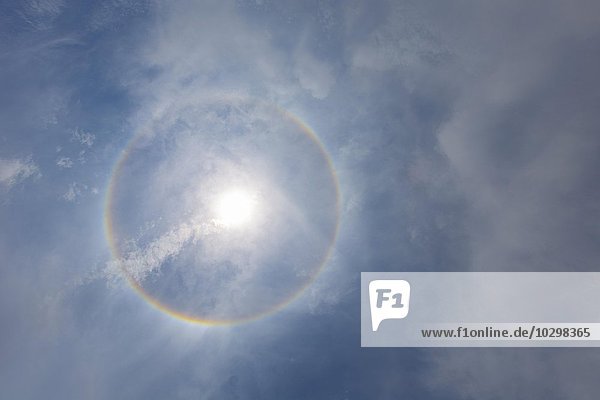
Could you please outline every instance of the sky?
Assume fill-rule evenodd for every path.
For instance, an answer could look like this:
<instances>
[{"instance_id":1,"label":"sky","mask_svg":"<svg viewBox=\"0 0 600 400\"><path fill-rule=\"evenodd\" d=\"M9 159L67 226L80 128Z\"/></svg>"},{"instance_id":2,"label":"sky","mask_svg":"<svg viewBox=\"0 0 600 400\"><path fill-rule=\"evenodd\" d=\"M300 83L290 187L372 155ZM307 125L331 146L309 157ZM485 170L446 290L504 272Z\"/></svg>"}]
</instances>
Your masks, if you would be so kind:
<instances>
[{"instance_id":1,"label":"sky","mask_svg":"<svg viewBox=\"0 0 600 400\"><path fill-rule=\"evenodd\" d=\"M374 271L597 271L600 254L600 3L592 1L269 1L136 1L0 0L0 397L10 399L411 399L598 398L600 354L596 349L421 349L360 347L360 273Z\"/></svg>"}]
</instances>

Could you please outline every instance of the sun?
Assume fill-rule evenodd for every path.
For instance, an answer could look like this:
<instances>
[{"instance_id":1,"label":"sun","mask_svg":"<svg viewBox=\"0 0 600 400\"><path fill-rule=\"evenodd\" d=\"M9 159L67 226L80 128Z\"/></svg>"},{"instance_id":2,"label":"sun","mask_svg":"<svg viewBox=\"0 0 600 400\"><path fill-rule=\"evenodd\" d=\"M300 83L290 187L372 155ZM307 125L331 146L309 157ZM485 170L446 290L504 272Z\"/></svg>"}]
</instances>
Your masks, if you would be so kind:
<instances>
[{"instance_id":1,"label":"sun","mask_svg":"<svg viewBox=\"0 0 600 400\"><path fill-rule=\"evenodd\" d=\"M256 205L256 195L242 189L230 189L220 195L217 199L215 207L216 215L215 222L219 225L231 228L237 228L247 226L251 221L255 213Z\"/></svg>"}]
</instances>

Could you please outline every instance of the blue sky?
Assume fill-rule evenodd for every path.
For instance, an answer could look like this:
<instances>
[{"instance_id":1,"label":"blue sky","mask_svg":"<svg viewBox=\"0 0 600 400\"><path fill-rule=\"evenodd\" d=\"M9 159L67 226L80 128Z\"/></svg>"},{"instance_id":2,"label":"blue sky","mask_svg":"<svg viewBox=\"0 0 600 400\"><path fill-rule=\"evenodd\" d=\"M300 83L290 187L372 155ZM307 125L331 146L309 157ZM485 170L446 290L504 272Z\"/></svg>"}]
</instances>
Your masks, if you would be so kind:
<instances>
[{"instance_id":1,"label":"blue sky","mask_svg":"<svg viewBox=\"0 0 600 400\"><path fill-rule=\"evenodd\" d=\"M360 349L359 289L360 271L596 271L600 257L599 205L600 7L592 1L426 1L109 1L29 0L0 2L0 398L18 399L165 399L406 399L597 398L600 353L583 349ZM187 323L153 307L134 291L119 266L126 258L143 277L155 277L155 294L196 293L183 299L212 307L213 316L234 316L280 305L277 311L245 323L216 326ZM246 185L261 205L257 218L245 230L219 236L196 220L227 185ZM109 184L119 160L134 138L141 140L124 168L131 174L121 184L119 227L122 255L111 251L104 223ZM297 122L289 126L286 111L313 130L319 141L310 141ZM198 292L199 276L210 279L219 290ZM328 160L339 185L339 216L334 213L336 198ZM188 264L204 268L201 275L186 275ZM299 295L291 303L281 304L281 293ZM319 256L329 252L327 261L318 275ZM165 288L166 271L178 271Z\"/></svg>"}]
</instances>

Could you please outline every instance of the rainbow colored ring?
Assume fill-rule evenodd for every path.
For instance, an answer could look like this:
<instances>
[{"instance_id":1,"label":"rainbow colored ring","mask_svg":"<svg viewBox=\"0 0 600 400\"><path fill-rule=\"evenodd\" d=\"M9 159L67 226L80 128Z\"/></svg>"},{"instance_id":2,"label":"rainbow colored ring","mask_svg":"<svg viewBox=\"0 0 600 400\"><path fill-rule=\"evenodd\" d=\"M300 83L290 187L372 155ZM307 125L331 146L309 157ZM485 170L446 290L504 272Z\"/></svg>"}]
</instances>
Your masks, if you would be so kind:
<instances>
[{"instance_id":1,"label":"rainbow colored ring","mask_svg":"<svg viewBox=\"0 0 600 400\"><path fill-rule=\"evenodd\" d=\"M323 269L330 256L338 234L340 218L340 193L339 184L336 172L330 157L318 137L308 125L292 113L274 104L266 104L275 109L280 115L296 124L305 135L316 145L327 164L335 195L335 226L327 250L318 267L306 283L292 292L290 296L266 310L254 315L236 319L210 319L202 318L196 315L181 312L169 307L147 293L141 285L126 272L124 268L121 268L131 287L147 302L157 309L175 318L186 322L213 326L237 324L256 320L281 310L295 300L312 284ZM142 135L137 133L128 143L115 164L110 177L104 205L104 228L113 259L117 262L123 257L118 248L114 231L114 224L112 212L114 196L122 169L136 143Z\"/></svg>"}]
</instances>

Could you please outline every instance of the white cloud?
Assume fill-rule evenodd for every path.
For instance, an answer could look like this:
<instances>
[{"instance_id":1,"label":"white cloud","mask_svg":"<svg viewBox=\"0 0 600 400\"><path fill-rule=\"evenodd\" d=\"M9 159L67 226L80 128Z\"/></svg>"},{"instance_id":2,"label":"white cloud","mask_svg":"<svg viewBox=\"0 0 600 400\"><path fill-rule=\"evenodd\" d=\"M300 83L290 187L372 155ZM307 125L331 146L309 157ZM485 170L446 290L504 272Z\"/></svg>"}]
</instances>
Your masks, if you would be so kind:
<instances>
[{"instance_id":1,"label":"white cloud","mask_svg":"<svg viewBox=\"0 0 600 400\"><path fill-rule=\"evenodd\" d=\"M69 185L67 191L60 196L61 199L70 202L76 202L80 198L86 195L90 194L96 196L99 192L98 187L90 187L85 184L74 182Z\"/></svg>"},{"instance_id":2,"label":"white cloud","mask_svg":"<svg viewBox=\"0 0 600 400\"><path fill-rule=\"evenodd\" d=\"M73 161L68 157L61 157L56 161L56 165L61 168L71 168L73 165Z\"/></svg>"},{"instance_id":3,"label":"white cloud","mask_svg":"<svg viewBox=\"0 0 600 400\"><path fill-rule=\"evenodd\" d=\"M91 147L94 143L95 139L95 135L89 132L86 132L77 128L73 133L72 138L72 140L79 142L82 145L86 145L84 146Z\"/></svg>"},{"instance_id":4,"label":"white cloud","mask_svg":"<svg viewBox=\"0 0 600 400\"><path fill-rule=\"evenodd\" d=\"M159 270L161 266L168 259L177 255L188 242L197 240L201 237L217 230L214 224L206 223L182 223L181 225L167 232L156 239L143 248L134 243L130 243L132 248L119 260L109 262L107 266L107 275L112 276L118 275L120 270L124 270L128 276L138 282L143 281L146 276L151 273Z\"/></svg>"},{"instance_id":5,"label":"white cloud","mask_svg":"<svg viewBox=\"0 0 600 400\"><path fill-rule=\"evenodd\" d=\"M132 73L120 77L120 82L136 95L154 102L154 106L145 103L140 117L143 122L158 113L174 99L186 94L201 99L205 93L217 91L259 95L262 99L288 103L304 90L298 78L302 76L303 84L318 96L323 96L328 92L332 73L320 63L300 57L296 66L292 54L274 44L273 38L268 32L249 23L237 13L235 2L229 1L206 3L185 1L160 5L161 15L157 26L134 55L136 64L142 67L141 73ZM149 82L145 77L148 68L160 72ZM311 83L309 75L313 72L317 75ZM131 59L123 59L125 63L131 63Z\"/></svg>"},{"instance_id":6,"label":"white cloud","mask_svg":"<svg viewBox=\"0 0 600 400\"><path fill-rule=\"evenodd\" d=\"M129 18L133 16L142 15L147 12L150 2L142 0L113 0L109 2L98 2L92 10L89 24L92 31L102 29L110 26L118 22L123 19Z\"/></svg>"},{"instance_id":7,"label":"white cloud","mask_svg":"<svg viewBox=\"0 0 600 400\"><path fill-rule=\"evenodd\" d=\"M55 19L61 14L65 4L64 0L30 0L21 5L22 9L18 12L22 18L35 29L40 30L45 30L51 28Z\"/></svg>"},{"instance_id":8,"label":"white cloud","mask_svg":"<svg viewBox=\"0 0 600 400\"><path fill-rule=\"evenodd\" d=\"M82 196L85 191L87 190L87 186L82 184L76 183L75 182L70 184L68 190L60 197L64 200L70 202L75 202L78 198Z\"/></svg>"},{"instance_id":9,"label":"white cloud","mask_svg":"<svg viewBox=\"0 0 600 400\"><path fill-rule=\"evenodd\" d=\"M82 164L84 164L86 162L85 153L86 155L86 150L81 150L78 154L78 161Z\"/></svg>"},{"instance_id":10,"label":"white cloud","mask_svg":"<svg viewBox=\"0 0 600 400\"><path fill-rule=\"evenodd\" d=\"M362 68L379 72L388 70L405 71L413 69L426 67L427 60L431 60L446 54L447 50L437 38L437 33L432 31L433 25L425 25L419 17L417 8L400 2L396 2L389 5L389 16L384 23L364 38L356 42L350 42L351 50L351 65L355 68ZM353 22L351 16L347 22L351 27L361 21Z\"/></svg>"},{"instance_id":11,"label":"white cloud","mask_svg":"<svg viewBox=\"0 0 600 400\"><path fill-rule=\"evenodd\" d=\"M15 184L31 177L40 177L39 167L29 158L21 159L0 159L0 185L9 188Z\"/></svg>"},{"instance_id":12,"label":"white cloud","mask_svg":"<svg viewBox=\"0 0 600 400\"><path fill-rule=\"evenodd\" d=\"M336 80L334 72L332 67L326 63L321 61L316 58L308 51L300 51L296 53L294 73L303 88L309 91L314 98L321 99L327 97Z\"/></svg>"},{"instance_id":13,"label":"white cloud","mask_svg":"<svg viewBox=\"0 0 600 400\"><path fill-rule=\"evenodd\" d=\"M30 0L27 4L27 8L33 13L40 15L49 15L55 17L60 14L62 9L64 6L64 0Z\"/></svg>"}]
</instances>

